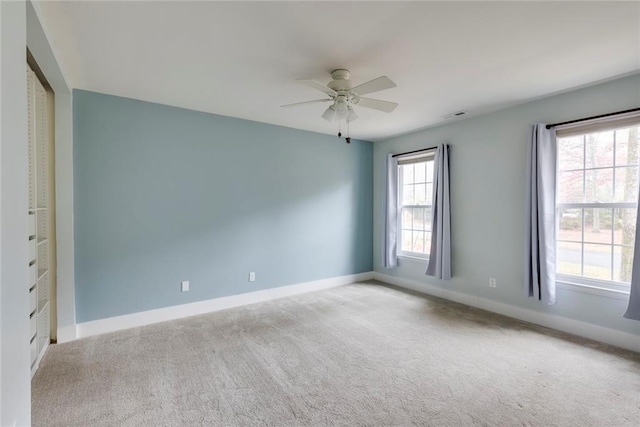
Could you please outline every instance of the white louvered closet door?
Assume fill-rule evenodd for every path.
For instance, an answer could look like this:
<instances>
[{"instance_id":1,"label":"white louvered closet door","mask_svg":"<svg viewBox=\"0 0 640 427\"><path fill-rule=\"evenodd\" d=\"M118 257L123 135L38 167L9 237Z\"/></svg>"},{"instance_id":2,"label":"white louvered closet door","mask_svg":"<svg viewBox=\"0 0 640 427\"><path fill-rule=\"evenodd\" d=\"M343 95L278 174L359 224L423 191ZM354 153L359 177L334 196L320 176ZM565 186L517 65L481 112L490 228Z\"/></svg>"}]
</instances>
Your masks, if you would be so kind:
<instances>
[{"instance_id":1,"label":"white louvered closet door","mask_svg":"<svg viewBox=\"0 0 640 427\"><path fill-rule=\"evenodd\" d=\"M28 234L29 254L28 266L29 270L28 281L28 287L30 299L29 317L31 326L30 333L31 359L32 375L34 374L50 342L50 324L51 320L50 295L50 228L48 210L49 176L48 172L49 164L49 138L50 132L48 120L48 94L44 87L31 68L27 66L28 116L28 211L29 230Z\"/></svg>"}]
</instances>

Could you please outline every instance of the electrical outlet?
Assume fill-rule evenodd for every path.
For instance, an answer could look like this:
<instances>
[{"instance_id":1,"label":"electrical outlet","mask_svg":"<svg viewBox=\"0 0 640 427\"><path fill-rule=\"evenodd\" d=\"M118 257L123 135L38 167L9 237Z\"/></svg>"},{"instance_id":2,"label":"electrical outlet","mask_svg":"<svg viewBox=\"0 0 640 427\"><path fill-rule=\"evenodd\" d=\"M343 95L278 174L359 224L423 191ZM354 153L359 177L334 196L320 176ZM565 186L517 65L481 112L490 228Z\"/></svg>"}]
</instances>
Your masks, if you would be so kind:
<instances>
[{"instance_id":1,"label":"electrical outlet","mask_svg":"<svg viewBox=\"0 0 640 427\"><path fill-rule=\"evenodd\" d=\"M189 291L189 281L182 281L181 284L181 290L182 292L186 292Z\"/></svg>"},{"instance_id":2,"label":"electrical outlet","mask_svg":"<svg viewBox=\"0 0 640 427\"><path fill-rule=\"evenodd\" d=\"M256 278L255 272L250 272L249 275L249 282L253 282L257 279Z\"/></svg>"},{"instance_id":3,"label":"electrical outlet","mask_svg":"<svg viewBox=\"0 0 640 427\"><path fill-rule=\"evenodd\" d=\"M489 287L494 288L496 288L496 279L494 278L489 278Z\"/></svg>"}]
</instances>

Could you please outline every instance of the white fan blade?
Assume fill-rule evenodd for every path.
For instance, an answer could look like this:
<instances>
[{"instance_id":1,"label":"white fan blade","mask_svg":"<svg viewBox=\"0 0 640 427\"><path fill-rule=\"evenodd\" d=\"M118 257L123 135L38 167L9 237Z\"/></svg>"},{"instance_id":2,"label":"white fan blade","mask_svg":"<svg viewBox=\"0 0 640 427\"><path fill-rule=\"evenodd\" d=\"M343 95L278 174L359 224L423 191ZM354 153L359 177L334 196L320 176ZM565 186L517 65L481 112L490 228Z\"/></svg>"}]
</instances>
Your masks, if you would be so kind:
<instances>
[{"instance_id":1,"label":"white fan blade","mask_svg":"<svg viewBox=\"0 0 640 427\"><path fill-rule=\"evenodd\" d=\"M327 102L332 100L330 99L317 99L319 100L314 100L301 102L283 105L280 106L283 108L288 108L297 106L302 105L316 103Z\"/></svg>"},{"instance_id":2,"label":"white fan blade","mask_svg":"<svg viewBox=\"0 0 640 427\"><path fill-rule=\"evenodd\" d=\"M311 79L297 79L298 82L305 84L311 87L321 91L329 95L337 95L337 93L333 90L329 88L321 83L315 80Z\"/></svg>"},{"instance_id":3,"label":"white fan blade","mask_svg":"<svg viewBox=\"0 0 640 427\"><path fill-rule=\"evenodd\" d=\"M359 95L364 95L382 90L392 88L397 85L386 76L382 76L375 79L357 86L351 90Z\"/></svg>"},{"instance_id":4,"label":"white fan blade","mask_svg":"<svg viewBox=\"0 0 640 427\"><path fill-rule=\"evenodd\" d=\"M398 105L397 103L375 99L369 98L359 98L357 105L376 110L388 113L392 113Z\"/></svg>"}]
</instances>

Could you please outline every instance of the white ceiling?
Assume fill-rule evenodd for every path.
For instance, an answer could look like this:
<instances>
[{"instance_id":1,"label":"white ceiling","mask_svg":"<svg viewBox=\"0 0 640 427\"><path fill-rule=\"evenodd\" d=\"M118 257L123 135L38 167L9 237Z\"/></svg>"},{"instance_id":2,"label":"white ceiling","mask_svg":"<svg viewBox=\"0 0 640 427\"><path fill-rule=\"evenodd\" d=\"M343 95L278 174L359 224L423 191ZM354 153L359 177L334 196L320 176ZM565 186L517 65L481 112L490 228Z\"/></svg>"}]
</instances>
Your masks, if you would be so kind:
<instances>
[{"instance_id":1,"label":"white ceiling","mask_svg":"<svg viewBox=\"0 0 640 427\"><path fill-rule=\"evenodd\" d=\"M73 87L334 135L338 124L325 122L320 116L327 105L314 104L291 109L279 108L283 104L321 98L323 94L294 81L299 78L314 78L327 84L332 68L349 68L355 85L386 74L399 86L367 96L398 102L400 106L391 114L358 108L359 119L351 124L351 137L375 141L437 124L446 114L465 109L474 115L561 91L640 70L640 2L224 2L133 2L129 1L89 2L40 2L39 10L69 84Z\"/></svg>"}]
</instances>

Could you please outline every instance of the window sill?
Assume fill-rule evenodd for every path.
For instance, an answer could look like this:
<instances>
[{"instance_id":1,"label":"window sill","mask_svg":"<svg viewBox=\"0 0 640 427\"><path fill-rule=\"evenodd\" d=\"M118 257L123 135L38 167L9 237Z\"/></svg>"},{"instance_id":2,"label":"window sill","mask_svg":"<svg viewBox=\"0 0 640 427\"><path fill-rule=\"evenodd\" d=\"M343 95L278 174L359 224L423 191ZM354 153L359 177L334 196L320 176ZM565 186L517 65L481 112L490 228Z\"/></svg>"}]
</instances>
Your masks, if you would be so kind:
<instances>
[{"instance_id":1,"label":"window sill","mask_svg":"<svg viewBox=\"0 0 640 427\"><path fill-rule=\"evenodd\" d=\"M400 259L414 261L412 262L428 263L429 259L428 257L420 257L409 255L404 254L400 254L396 256Z\"/></svg>"},{"instance_id":2,"label":"window sill","mask_svg":"<svg viewBox=\"0 0 640 427\"><path fill-rule=\"evenodd\" d=\"M629 298L629 291L614 290L606 288L591 285L581 284L559 279L557 283L560 289L584 293L610 298L627 301Z\"/></svg>"}]
</instances>

